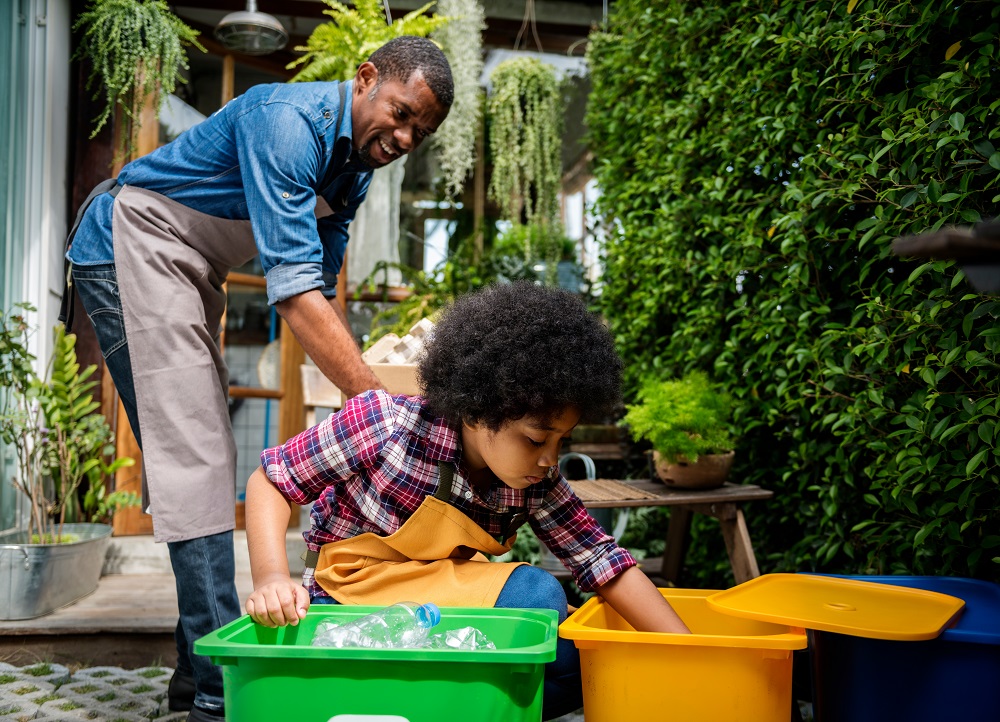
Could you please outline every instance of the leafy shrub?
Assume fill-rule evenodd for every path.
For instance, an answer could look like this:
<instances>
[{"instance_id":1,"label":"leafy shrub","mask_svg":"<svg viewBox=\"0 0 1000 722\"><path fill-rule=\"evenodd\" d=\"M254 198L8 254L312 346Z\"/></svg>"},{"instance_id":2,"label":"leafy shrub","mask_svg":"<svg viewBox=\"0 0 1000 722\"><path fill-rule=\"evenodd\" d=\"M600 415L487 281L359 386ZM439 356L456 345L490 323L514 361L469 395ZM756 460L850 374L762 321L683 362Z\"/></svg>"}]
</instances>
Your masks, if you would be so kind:
<instances>
[{"instance_id":1,"label":"leafy shrub","mask_svg":"<svg viewBox=\"0 0 1000 722\"><path fill-rule=\"evenodd\" d=\"M641 387L637 396L638 403L629 405L623 421L629 427L633 437L646 440L670 463L684 458L693 463L701 455L727 452L735 447L728 425L731 409L729 394L715 390L704 373L693 371L678 380L649 379Z\"/></svg>"},{"instance_id":2,"label":"leafy shrub","mask_svg":"<svg viewBox=\"0 0 1000 722\"><path fill-rule=\"evenodd\" d=\"M891 238L952 224L970 224L996 211L1000 170L997 69L1000 4L986 0L952 4L901 2L895 0L665 3L619 0L604 32L592 35L589 54L593 83L587 118L608 235L603 307L627 363L631 388L650 373L675 377L695 368L708 371L732 393L741 441L734 475L776 491L773 501L747 510L762 569L959 575L1000 580L1000 380L995 357L1000 344L1000 301L972 292L954 262L916 263L890 255ZM718 563L694 544L689 558L701 584L719 584Z\"/></svg>"}]
</instances>

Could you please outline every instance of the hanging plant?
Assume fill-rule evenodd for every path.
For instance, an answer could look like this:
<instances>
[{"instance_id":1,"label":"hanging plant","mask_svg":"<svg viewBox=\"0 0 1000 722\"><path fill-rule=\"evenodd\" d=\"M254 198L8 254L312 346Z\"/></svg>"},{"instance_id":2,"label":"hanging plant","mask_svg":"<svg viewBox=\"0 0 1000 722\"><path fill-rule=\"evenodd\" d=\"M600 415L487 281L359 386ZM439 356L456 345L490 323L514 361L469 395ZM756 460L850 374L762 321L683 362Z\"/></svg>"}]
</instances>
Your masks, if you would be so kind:
<instances>
[{"instance_id":1,"label":"hanging plant","mask_svg":"<svg viewBox=\"0 0 1000 722\"><path fill-rule=\"evenodd\" d=\"M103 92L106 102L101 114L96 118L92 138L102 129L117 106L131 123L129 133L123 133L118 153L118 159L132 154L140 124L139 115L149 96L156 98L157 117L163 100L174 91L177 82L186 82L179 74L180 69L188 69L185 45L193 45L205 53L205 48L197 41L198 33L173 14L164 0L93 0L86 11L80 15L73 27L73 31L83 31L83 37L73 59L88 59L93 66L86 86L88 90L97 82L100 87L94 94L95 99Z\"/></svg>"},{"instance_id":2,"label":"hanging plant","mask_svg":"<svg viewBox=\"0 0 1000 722\"><path fill-rule=\"evenodd\" d=\"M558 211L557 199L561 177L561 107L559 87L553 68L534 58L518 57L500 63L490 76L493 89L488 105L491 160L493 165L489 196L499 207L503 217L517 223L524 222L545 227L555 222Z\"/></svg>"},{"instance_id":3,"label":"hanging plant","mask_svg":"<svg viewBox=\"0 0 1000 722\"><path fill-rule=\"evenodd\" d=\"M441 0L439 8L442 14L454 19L433 33L433 38L440 45L450 64L454 83L454 100L447 118L431 138L441 170L443 189L446 196L454 197L460 193L476 159L476 138L480 127L483 97L479 81L482 71L482 32L486 28L483 8L478 0Z\"/></svg>"},{"instance_id":4,"label":"hanging plant","mask_svg":"<svg viewBox=\"0 0 1000 722\"><path fill-rule=\"evenodd\" d=\"M297 82L347 80L353 77L357 69L373 52L392 39L403 35L426 37L449 22L450 18L440 15L427 15L423 14L435 3L431 2L390 23L379 0L357 0L353 9L333 0L323 0L330 9L322 11L333 19L318 26L309 37L305 46L298 46L294 49L305 54L285 67L289 69L304 66L290 81Z\"/></svg>"}]
</instances>

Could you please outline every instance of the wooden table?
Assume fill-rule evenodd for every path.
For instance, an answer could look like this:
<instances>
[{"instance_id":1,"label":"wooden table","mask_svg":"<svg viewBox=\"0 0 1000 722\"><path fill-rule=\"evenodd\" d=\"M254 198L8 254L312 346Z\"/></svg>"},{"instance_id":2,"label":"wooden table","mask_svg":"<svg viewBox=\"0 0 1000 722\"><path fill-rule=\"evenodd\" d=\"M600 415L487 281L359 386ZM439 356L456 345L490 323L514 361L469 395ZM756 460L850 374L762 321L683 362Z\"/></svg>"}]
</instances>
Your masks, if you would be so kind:
<instances>
[{"instance_id":1,"label":"wooden table","mask_svg":"<svg viewBox=\"0 0 1000 722\"><path fill-rule=\"evenodd\" d=\"M678 583L688 541L692 515L698 513L710 516L719 520L736 583L742 583L760 575L741 505L745 502L770 499L774 493L758 486L727 483L720 488L708 490L690 490L671 488L658 481L646 480L600 480L570 481L587 508L609 508L667 506L671 508L664 555L659 571L655 569L655 560L644 560L641 565L646 573L672 584ZM622 489L629 487L635 489L643 498L628 499Z\"/></svg>"}]
</instances>

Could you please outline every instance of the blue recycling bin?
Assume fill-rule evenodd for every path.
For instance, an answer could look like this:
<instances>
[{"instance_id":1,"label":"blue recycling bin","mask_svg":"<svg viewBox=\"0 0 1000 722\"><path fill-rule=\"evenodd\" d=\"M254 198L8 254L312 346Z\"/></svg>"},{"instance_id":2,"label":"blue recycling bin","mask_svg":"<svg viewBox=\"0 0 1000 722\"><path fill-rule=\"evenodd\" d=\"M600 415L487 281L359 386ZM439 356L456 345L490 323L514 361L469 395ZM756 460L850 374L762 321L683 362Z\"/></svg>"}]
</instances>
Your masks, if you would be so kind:
<instances>
[{"instance_id":1,"label":"blue recycling bin","mask_svg":"<svg viewBox=\"0 0 1000 722\"><path fill-rule=\"evenodd\" d=\"M928 590L960 598L966 602L965 610L955 625L945 631L936 639L918 642L878 640L827 632L812 632L813 705L815 722L885 722L889 720L912 722L939 722L966 720L1000 720L1000 585L978 580L952 577L878 576L844 576L850 579Z\"/></svg>"}]
</instances>

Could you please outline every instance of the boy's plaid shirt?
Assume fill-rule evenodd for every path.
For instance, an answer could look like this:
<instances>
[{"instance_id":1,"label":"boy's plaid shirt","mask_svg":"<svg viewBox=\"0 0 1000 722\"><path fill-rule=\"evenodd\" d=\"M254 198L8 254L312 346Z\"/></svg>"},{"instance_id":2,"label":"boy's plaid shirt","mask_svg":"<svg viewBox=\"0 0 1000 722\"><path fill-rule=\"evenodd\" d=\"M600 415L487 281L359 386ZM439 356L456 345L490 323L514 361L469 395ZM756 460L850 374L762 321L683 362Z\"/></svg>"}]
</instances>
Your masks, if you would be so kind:
<instances>
[{"instance_id":1,"label":"boy's plaid shirt","mask_svg":"<svg viewBox=\"0 0 1000 722\"><path fill-rule=\"evenodd\" d=\"M396 532L426 498L436 492L439 479L438 462L451 463L456 471L449 502L493 536L501 535L513 514L527 509L530 525L542 543L567 565L582 590L591 592L637 562L594 522L561 474L522 490L513 489L497 481L483 494L476 493L458 467L461 458L460 435L445 419L433 416L422 397L391 396L383 391L370 391L349 400L343 409L278 447L265 450L260 459L267 476L285 498L298 505L313 503L311 529L303 534L309 549L317 551L324 544L371 532L383 537ZM328 596L307 571L303 581L312 596Z\"/></svg>"}]
</instances>

